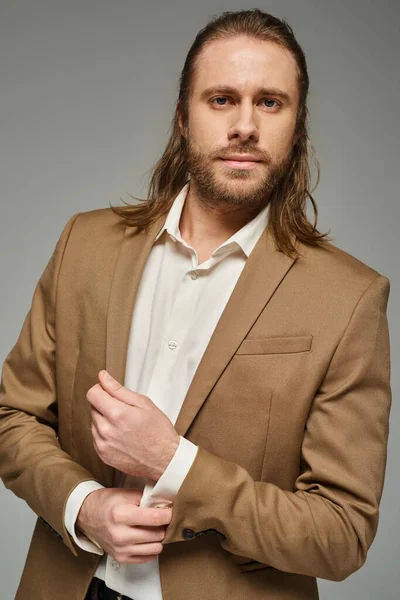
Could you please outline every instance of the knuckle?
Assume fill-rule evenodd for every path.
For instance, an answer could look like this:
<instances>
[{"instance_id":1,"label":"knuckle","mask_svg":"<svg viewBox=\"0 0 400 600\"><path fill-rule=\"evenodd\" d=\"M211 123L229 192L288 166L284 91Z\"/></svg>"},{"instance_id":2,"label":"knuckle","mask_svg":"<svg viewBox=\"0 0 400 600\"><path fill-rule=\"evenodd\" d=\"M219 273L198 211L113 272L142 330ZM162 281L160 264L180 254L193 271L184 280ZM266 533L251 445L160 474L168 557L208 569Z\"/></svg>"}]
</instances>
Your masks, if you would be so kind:
<instances>
[{"instance_id":1,"label":"knuckle","mask_svg":"<svg viewBox=\"0 0 400 600\"><path fill-rule=\"evenodd\" d=\"M121 507L118 505L114 506L113 506L110 512L110 515L114 523L120 523L121 521Z\"/></svg>"},{"instance_id":2,"label":"knuckle","mask_svg":"<svg viewBox=\"0 0 400 600\"><path fill-rule=\"evenodd\" d=\"M118 543L119 539L119 537L115 529L111 529L111 530L109 533L109 537L112 544L115 545Z\"/></svg>"},{"instance_id":3,"label":"knuckle","mask_svg":"<svg viewBox=\"0 0 400 600\"><path fill-rule=\"evenodd\" d=\"M97 428L99 432L100 436L104 437L104 438L109 436L110 430L110 426L108 422L103 420L99 422Z\"/></svg>"},{"instance_id":4,"label":"knuckle","mask_svg":"<svg viewBox=\"0 0 400 600\"><path fill-rule=\"evenodd\" d=\"M120 516L120 507L117 503L116 505L111 506L110 511L110 519L113 521L111 522L117 523Z\"/></svg>"},{"instance_id":5,"label":"knuckle","mask_svg":"<svg viewBox=\"0 0 400 600\"><path fill-rule=\"evenodd\" d=\"M119 407L115 406L109 409L109 415L110 419L116 421L120 419L121 415L121 410Z\"/></svg>"},{"instance_id":6,"label":"knuckle","mask_svg":"<svg viewBox=\"0 0 400 600\"><path fill-rule=\"evenodd\" d=\"M113 545L118 546L122 545L123 543L123 537L120 532L116 531L112 531L110 534L110 538Z\"/></svg>"},{"instance_id":7,"label":"knuckle","mask_svg":"<svg viewBox=\"0 0 400 600\"><path fill-rule=\"evenodd\" d=\"M107 448L107 443L104 439L97 435L96 440L96 444L98 449L101 453L105 453L105 452Z\"/></svg>"},{"instance_id":8,"label":"knuckle","mask_svg":"<svg viewBox=\"0 0 400 600\"><path fill-rule=\"evenodd\" d=\"M125 525L131 522L132 520L132 510L130 505L123 503L115 505L115 510L114 517L116 522L120 524Z\"/></svg>"}]
</instances>

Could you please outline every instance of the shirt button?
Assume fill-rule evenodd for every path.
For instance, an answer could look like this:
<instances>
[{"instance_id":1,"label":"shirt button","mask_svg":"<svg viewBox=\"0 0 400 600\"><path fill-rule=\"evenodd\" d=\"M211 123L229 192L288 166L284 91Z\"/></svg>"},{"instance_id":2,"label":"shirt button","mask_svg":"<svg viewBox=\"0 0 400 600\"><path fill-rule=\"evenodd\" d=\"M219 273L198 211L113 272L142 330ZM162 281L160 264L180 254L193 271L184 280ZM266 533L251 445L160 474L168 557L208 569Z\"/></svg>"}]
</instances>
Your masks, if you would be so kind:
<instances>
[{"instance_id":1,"label":"shirt button","mask_svg":"<svg viewBox=\"0 0 400 600\"><path fill-rule=\"evenodd\" d=\"M120 568L120 563L118 561L114 560L113 560L111 564L112 564L112 568L116 570L117 572Z\"/></svg>"},{"instance_id":2,"label":"shirt button","mask_svg":"<svg viewBox=\"0 0 400 600\"><path fill-rule=\"evenodd\" d=\"M172 350L176 348L178 344L177 343L176 341L172 340L168 342L168 348Z\"/></svg>"},{"instance_id":3,"label":"shirt button","mask_svg":"<svg viewBox=\"0 0 400 600\"><path fill-rule=\"evenodd\" d=\"M185 539L190 539L194 538L196 534L195 533L192 529L184 529L182 532L182 537Z\"/></svg>"},{"instance_id":4,"label":"shirt button","mask_svg":"<svg viewBox=\"0 0 400 600\"><path fill-rule=\"evenodd\" d=\"M194 280L198 278L199 274L197 271L191 271L190 274L191 278Z\"/></svg>"}]
</instances>

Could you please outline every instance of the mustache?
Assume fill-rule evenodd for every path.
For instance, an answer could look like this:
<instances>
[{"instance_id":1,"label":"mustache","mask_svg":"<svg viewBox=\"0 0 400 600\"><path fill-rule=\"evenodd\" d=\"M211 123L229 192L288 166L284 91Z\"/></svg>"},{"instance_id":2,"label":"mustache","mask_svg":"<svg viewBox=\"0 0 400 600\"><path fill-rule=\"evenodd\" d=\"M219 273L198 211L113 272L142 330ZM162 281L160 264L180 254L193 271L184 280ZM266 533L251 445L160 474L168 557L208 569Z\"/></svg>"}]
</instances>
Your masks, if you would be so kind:
<instances>
[{"instance_id":1,"label":"mustache","mask_svg":"<svg viewBox=\"0 0 400 600\"><path fill-rule=\"evenodd\" d=\"M233 145L226 148L222 148L217 151L213 152L213 158L225 158L233 154L250 154L260 161L270 164L272 163L272 158L270 154L266 151L260 150L261 149L251 145Z\"/></svg>"}]
</instances>

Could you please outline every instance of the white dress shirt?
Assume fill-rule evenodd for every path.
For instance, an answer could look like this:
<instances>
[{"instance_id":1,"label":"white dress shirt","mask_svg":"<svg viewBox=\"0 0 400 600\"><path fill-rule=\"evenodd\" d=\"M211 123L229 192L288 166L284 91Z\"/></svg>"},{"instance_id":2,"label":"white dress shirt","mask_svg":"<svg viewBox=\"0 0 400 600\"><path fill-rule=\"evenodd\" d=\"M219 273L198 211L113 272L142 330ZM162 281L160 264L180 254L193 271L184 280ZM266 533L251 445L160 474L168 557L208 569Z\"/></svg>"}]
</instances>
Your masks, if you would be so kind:
<instances>
[{"instance_id":1,"label":"white dress shirt","mask_svg":"<svg viewBox=\"0 0 400 600\"><path fill-rule=\"evenodd\" d=\"M268 222L268 207L264 208L258 215L217 248L207 260L200 264L195 250L181 238L179 226L181 213L191 183L187 183L176 198L167 216L165 223L156 237L144 269L137 294L130 332L124 385L130 389L147 396L175 423L194 374L223 311L250 254ZM79 483L67 501L64 524L78 546L88 551L104 555L94 575L103 579L108 587L135 600L162 600L158 560L136 564L121 564L103 552L98 544L75 530L75 522L82 503L88 494L103 487L96 481ZM178 448L162 477L157 482L136 478L128 478L128 486L144 489L140 506L147 507L172 506L174 499L196 456L197 446L181 436Z\"/></svg>"}]
</instances>

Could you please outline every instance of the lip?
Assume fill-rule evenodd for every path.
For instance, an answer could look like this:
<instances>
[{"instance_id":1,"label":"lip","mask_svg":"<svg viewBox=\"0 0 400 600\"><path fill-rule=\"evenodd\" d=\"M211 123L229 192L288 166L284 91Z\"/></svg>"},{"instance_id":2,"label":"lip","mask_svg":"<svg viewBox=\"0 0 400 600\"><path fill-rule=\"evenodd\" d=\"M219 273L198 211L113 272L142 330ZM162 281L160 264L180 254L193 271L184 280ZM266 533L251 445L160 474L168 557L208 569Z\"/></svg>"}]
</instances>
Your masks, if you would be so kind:
<instances>
[{"instance_id":1,"label":"lip","mask_svg":"<svg viewBox=\"0 0 400 600\"><path fill-rule=\"evenodd\" d=\"M232 155L222 159L226 165L230 168L237 169L243 169L247 170L255 168L257 164L261 161L250 155Z\"/></svg>"},{"instance_id":2,"label":"lip","mask_svg":"<svg viewBox=\"0 0 400 600\"><path fill-rule=\"evenodd\" d=\"M249 154L233 154L222 158L224 160L234 161L245 162L259 162L261 161L254 156Z\"/></svg>"}]
</instances>

